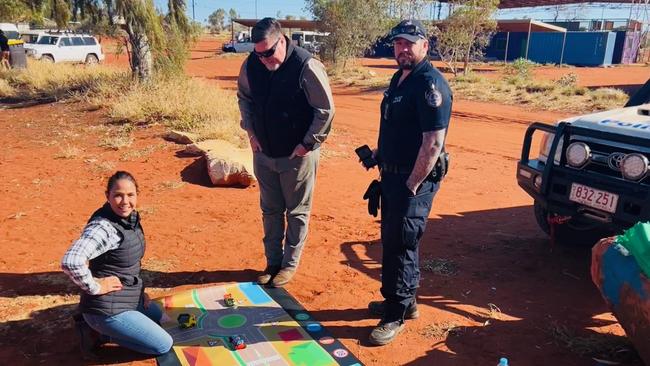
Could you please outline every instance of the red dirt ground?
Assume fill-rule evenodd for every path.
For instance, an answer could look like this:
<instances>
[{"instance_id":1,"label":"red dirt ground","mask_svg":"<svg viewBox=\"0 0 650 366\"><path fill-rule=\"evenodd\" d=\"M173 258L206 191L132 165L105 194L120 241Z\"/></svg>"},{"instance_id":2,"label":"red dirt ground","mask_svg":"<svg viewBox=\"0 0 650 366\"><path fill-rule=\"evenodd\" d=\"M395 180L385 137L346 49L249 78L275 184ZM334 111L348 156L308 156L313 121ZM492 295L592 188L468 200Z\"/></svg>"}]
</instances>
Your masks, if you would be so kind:
<instances>
[{"instance_id":1,"label":"red dirt ground","mask_svg":"<svg viewBox=\"0 0 650 366\"><path fill-rule=\"evenodd\" d=\"M336 114L332 136L325 145L318 177L309 239L298 275L286 288L319 320L367 365L497 365L500 356L507 356L513 365L594 365L594 361L560 346L550 330L562 325L584 337L613 333L614 338L624 333L602 301L589 276L589 249L552 247L534 222L530 198L516 184L515 169L525 128L533 121L553 122L563 115L508 106L465 101L457 94L447 145L452 155L451 170L434 201L434 206L421 247L421 259L443 258L457 265L457 273L447 277L423 270L418 296L422 317L408 322L405 332L392 344L381 348L370 347L365 340L377 320L368 318L367 303L378 298L381 250L378 221L367 214L362 194L377 172L365 172L354 157L353 148L366 143L373 145L377 137L381 93L362 93L335 88ZM83 104L58 103L3 111L0 115L0 147L0 251L0 364L51 365L80 364L69 319L76 289L59 270L60 257L79 233L90 213L103 203L104 179L115 169L129 170L139 179L144 226L147 237L145 271L157 295L192 286L233 281L250 281L264 265L258 187L243 189L210 187L203 160L179 154L183 147L161 140L162 127L136 128L133 147L119 152L98 147L106 120L102 111L91 111ZM193 51L186 72L233 89L242 57L214 57L217 41L201 42ZM647 76L633 68L591 69L593 73L607 72L607 76L592 81L609 85L642 84ZM152 365L156 362L125 351L104 350L99 363ZM55 158L69 145L82 151L68 159ZM153 146L151 153L125 159L124 152L142 149ZM371 60L379 65L393 65L390 60ZM28 313L26 317L15 316L17 311ZM501 312L490 312L491 303Z\"/></svg>"}]
</instances>

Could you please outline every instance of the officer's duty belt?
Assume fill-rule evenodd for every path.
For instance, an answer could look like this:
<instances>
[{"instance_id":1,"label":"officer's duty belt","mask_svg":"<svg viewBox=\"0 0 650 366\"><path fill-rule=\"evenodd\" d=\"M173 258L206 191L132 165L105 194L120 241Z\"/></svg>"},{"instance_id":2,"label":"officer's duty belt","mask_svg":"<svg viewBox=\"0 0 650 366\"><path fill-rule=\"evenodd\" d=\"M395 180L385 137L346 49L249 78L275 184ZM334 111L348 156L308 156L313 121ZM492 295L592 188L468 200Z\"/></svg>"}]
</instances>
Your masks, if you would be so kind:
<instances>
[{"instance_id":1,"label":"officer's duty belt","mask_svg":"<svg viewBox=\"0 0 650 366\"><path fill-rule=\"evenodd\" d=\"M385 172L395 174L409 174L412 172L413 168L408 166L383 163L382 162L381 167L383 172Z\"/></svg>"}]
</instances>

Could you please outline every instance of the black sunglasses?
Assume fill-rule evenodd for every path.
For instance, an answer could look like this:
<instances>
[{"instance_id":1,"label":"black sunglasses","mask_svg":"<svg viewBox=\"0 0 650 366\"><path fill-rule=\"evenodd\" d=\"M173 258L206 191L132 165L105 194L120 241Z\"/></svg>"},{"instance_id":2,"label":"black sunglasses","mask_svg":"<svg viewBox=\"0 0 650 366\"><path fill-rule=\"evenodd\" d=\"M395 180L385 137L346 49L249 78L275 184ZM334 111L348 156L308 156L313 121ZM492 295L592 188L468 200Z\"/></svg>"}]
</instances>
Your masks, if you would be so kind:
<instances>
[{"instance_id":1,"label":"black sunglasses","mask_svg":"<svg viewBox=\"0 0 650 366\"><path fill-rule=\"evenodd\" d=\"M280 38L278 38L278 39L275 43L270 49L260 52L253 50L253 53L260 58L267 58L273 56L276 51Z\"/></svg>"},{"instance_id":2,"label":"black sunglasses","mask_svg":"<svg viewBox=\"0 0 650 366\"><path fill-rule=\"evenodd\" d=\"M425 36L422 30L421 30L415 25L403 25L405 26L396 27L391 30L390 35L394 37L395 36L399 34L407 34L416 36L420 36L424 37Z\"/></svg>"}]
</instances>

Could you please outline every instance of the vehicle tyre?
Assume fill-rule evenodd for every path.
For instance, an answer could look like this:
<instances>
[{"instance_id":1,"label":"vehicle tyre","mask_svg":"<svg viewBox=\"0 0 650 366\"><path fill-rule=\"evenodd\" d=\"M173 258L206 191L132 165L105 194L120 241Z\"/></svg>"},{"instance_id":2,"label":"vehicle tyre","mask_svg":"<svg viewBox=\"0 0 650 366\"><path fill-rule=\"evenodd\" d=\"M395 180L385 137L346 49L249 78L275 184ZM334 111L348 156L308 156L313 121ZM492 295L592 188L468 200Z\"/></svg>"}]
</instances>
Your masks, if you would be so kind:
<instances>
[{"instance_id":1,"label":"vehicle tyre","mask_svg":"<svg viewBox=\"0 0 650 366\"><path fill-rule=\"evenodd\" d=\"M41 58L42 61L48 63L53 63L55 62L53 57L50 55L43 55Z\"/></svg>"},{"instance_id":2,"label":"vehicle tyre","mask_svg":"<svg viewBox=\"0 0 650 366\"><path fill-rule=\"evenodd\" d=\"M570 219L566 224L557 224L555 228L555 235L556 243L563 245L572 246L576 245L583 246L590 246L594 244L600 239L612 235L612 230L598 223L590 222L578 217ZM550 226L547 220L549 212L539 202L534 201L534 210L535 218L539 227L548 235L550 235Z\"/></svg>"},{"instance_id":3,"label":"vehicle tyre","mask_svg":"<svg viewBox=\"0 0 650 366\"><path fill-rule=\"evenodd\" d=\"M92 54L88 54L85 60L85 64L89 66L97 65L99 62L99 61L96 55Z\"/></svg>"}]
</instances>

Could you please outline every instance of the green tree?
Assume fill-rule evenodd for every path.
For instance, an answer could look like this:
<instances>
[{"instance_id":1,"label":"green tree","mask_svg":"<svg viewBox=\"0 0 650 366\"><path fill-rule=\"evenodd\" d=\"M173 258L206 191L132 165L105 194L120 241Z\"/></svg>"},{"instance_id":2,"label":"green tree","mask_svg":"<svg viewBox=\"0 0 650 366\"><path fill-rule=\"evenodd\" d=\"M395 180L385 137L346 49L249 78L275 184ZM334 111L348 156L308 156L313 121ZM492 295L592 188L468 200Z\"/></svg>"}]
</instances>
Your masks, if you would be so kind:
<instances>
[{"instance_id":1,"label":"green tree","mask_svg":"<svg viewBox=\"0 0 650 366\"><path fill-rule=\"evenodd\" d=\"M215 11L209 15L208 19L208 23L212 32L216 32L217 33L222 31L225 27L225 16L226 14L224 9L220 8Z\"/></svg>"},{"instance_id":2,"label":"green tree","mask_svg":"<svg viewBox=\"0 0 650 366\"><path fill-rule=\"evenodd\" d=\"M0 21L5 22L12 22L12 23L24 20L30 17L30 10L23 1L19 0L0 0Z\"/></svg>"},{"instance_id":3,"label":"green tree","mask_svg":"<svg viewBox=\"0 0 650 366\"><path fill-rule=\"evenodd\" d=\"M235 9L231 8L228 13L229 17L230 24L232 24L233 20L239 18L239 15Z\"/></svg>"},{"instance_id":4,"label":"green tree","mask_svg":"<svg viewBox=\"0 0 650 366\"><path fill-rule=\"evenodd\" d=\"M375 43L377 39L386 33L393 22L387 15L387 0L307 0L307 8L321 24L322 30L330 33L325 42L322 53L323 58L333 62L338 66L346 66L348 60L355 57L362 56L364 52Z\"/></svg>"},{"instance_id":5,"label":"green tree","mask_svg":"<svg viewBox=\"0 0 650 366\"><path fill-rule=\"evenodd\" d=\"M71 12L69 4L64 0L53 0L52 14L52 18L56 23L58 28L63 29L68 29L68 23L71 17Z\"/></svg>"},{"instance_id":6,"label":"green tree","mask_svg":"<svg viewBox=\"0 0 650 366\"><path fill-rule=\"evenodd\" d=\"M68 29L70 19L82 21L82 29L91 30L105 34L117 35L120 30L126 35L132 74L142 80L149 80L155 73L164 74L182 72L184 63L187 57L189 43L196 37L200 28L190 23L185 14L185 0L168 0L168 12L164 15L157 11L152 0L0 0L0 19L13 22L23 20L30 20L42 24L44 17L53 19L59 28Z\"/></svg>"},{"instance_id":7,"label":"green tree","mask_svg":"<svg viewBox=\"0 0 650 366\"><path fill-rule=\"evenodd\" d=\"M436 48L442 59L450 68L455 76L458 72L458 63L463 61L463 74L469 73L469 61L482 56L483 50L489 43L491 36L496 29L496 20L493 19L493 15L497 9L500 0L466 0L452 5L454 5L455 10L443 24L434 28L433 32L436 38Z\"/></svg>"}]
</instances>

